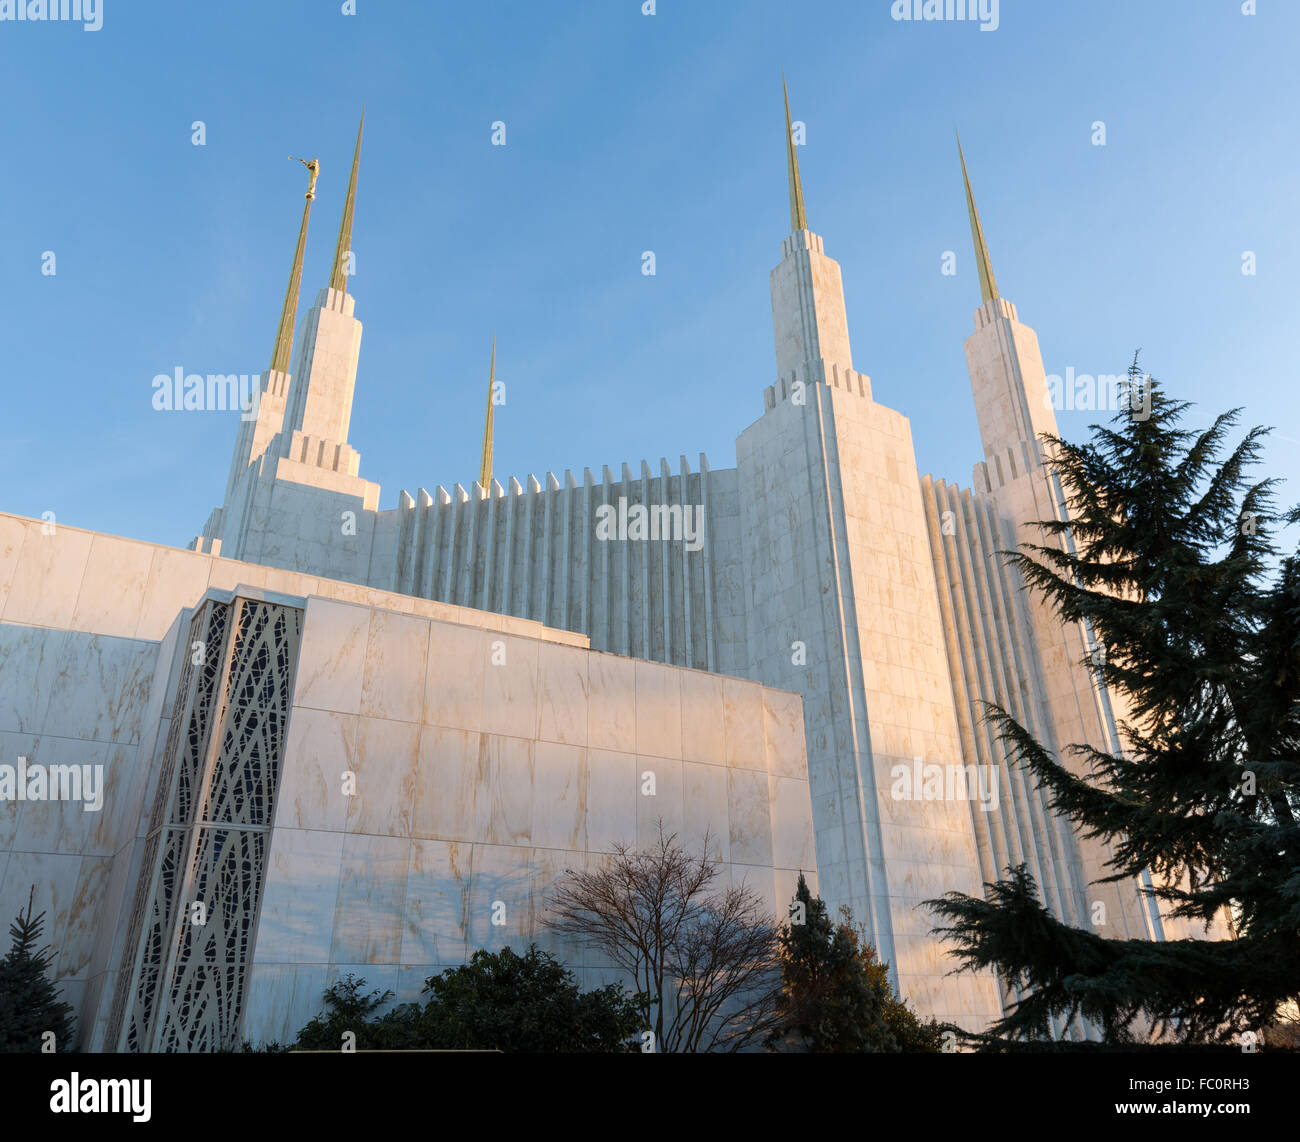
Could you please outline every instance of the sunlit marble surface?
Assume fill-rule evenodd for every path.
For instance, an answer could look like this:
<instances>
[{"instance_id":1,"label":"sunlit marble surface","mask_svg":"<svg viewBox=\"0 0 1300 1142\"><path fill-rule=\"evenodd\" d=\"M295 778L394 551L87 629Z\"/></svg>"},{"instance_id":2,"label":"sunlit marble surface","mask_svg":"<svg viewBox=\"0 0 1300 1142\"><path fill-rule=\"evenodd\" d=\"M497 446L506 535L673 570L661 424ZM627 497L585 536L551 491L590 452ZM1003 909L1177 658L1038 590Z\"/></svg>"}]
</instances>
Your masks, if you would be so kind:
<instances>
[{"instance_id":1,"label":"sunlit marble surface","mask_svg":"<svg viewBox=\"0 0 1300 1142\"><path fill-rule=\"evenodd\" d=\"M443 622L396 617L356 604L313 598L307 604L296 691L247 1004L245 1031L253 1039L289 1036L320 1010L320 987L349 969L404 999L416 999L425 977L464 961L475 949L538 944L556 950L590 987L610 979L610 971L581 949L564 947L544 928L548 895L566 869L588 867L621 843L636 847L653 843L661 825L695 853L709 833L711 857L723 863L721 884L746 883L774 915L787 904L801 869L816 883L813 832L798 698L750 683ZM355 795L344 792L347 772L355 775Z\"/></svg>"}]
</instances>

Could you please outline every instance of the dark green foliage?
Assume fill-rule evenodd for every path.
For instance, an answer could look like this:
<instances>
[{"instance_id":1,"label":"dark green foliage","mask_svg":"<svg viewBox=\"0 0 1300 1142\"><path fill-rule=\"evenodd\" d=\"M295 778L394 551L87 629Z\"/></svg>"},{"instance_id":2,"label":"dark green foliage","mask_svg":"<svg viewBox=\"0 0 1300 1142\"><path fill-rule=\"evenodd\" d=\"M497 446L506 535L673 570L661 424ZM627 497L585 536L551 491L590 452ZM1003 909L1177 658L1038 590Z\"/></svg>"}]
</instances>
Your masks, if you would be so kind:
<instances>
[{"instance_id":1,"label":"dark green foliage","mask_svg":"<svg viewBox=\"0 0 1300 1142\"><path fill-rule=\"evenodd\" d=\"M287 1053L292 1050L290 1046L274 1041L256 1045L245 1039L237 1048L224 1048L217 1053L229 1053L242 1054L259 1053L276 1054Z\"/></svg>"},{"instance_id":2,"label":"dark green foliage","mask_svg":"<svg viewBox=\"0 0 1300 1142\"><path fill-rule=\"evenodd\" d=\"M644 1026L635 999L616 983L583 994L571 973L556 958L532 945L522 957L507 947L498 953L476 951L469 963L425 980L425 1004L404 1004L377 1018L374 1013L391 999L391 992L362 993L364 982L350 975L325 991L328 1013L311 1021L298 1035L296 1049L339 1050L346 1031L355 1033L357 1050L456 1049L575 1053L620 1052L636 1049L631 1040Z\"/></svg>"},{"instance_id":3,"label":"dark green foliage","mask_svg":"<svg viewBox=\"0 0 1300 1142\"><path fill-rule=\"evenodd\" d=\"M39 947L45 913L33 916L34 888L27 909L19 914L9 928L12 944L8 955L0 961L0 1052L38 1052L42 1050L45 1032L53 1032L55 1051L71 1050L73 1023L71 1006L58 999L56 987L46 974L54 956L48 947Z\"/></svg>"},{"instance_id":4,"label":"dark green foliage","mask_svg":"<svg viewBox=\"0 0 1300 1142\"><path fill-rule=\"evenodd\" d=\"M341 1050L345 1034L350 1032L355 1038L355 1047L359 1050L391 1049L411 1022L408 1004L383 1017L374 1018L374 1013L392 998L392 991L363 993L364 981L350 973L324 990L327 1012L314 1018L299 1032L294 1047L300 1050Z\"/></svg>"},{"instance_id":5,"label":"dark green foliage","mask_svg":"<svg viewBox=\"0 0 1300 1142\"><path fill-rule=\"evenodd\" d=\"M1203 922L1231 917L1236 940L1123 941L1061 924L1046 911L1025 868L1010 869L984 901L954 893L930 904L945 919L966 968L994 967L1006 983L1028 989L1029 995L990 1029L994 1038L1046 1039L1051 1017L1084 1017L1099 1026L1107 1043L1129 1042L1149 1024L1186 1042L1222 1041L1236 1031L1263 1029L1300 984L1300 557L1279 554L1270 537L1297 515L1276 513L1271 481L1249 482L1265 430L1254 428L1220 461L1238 412L1226 412L1202 432L1179 427L1188 407L1150 384L1150 415L1125 410L1081 446L1049 438L1072 521L1041 523L1047 541L1012 557L1031 588L1046 595L1064 621L1086 623L1103 649L1089 663L1129 710L1121 726L1124 752L1072 745L1072 766L1050 752L1000 707L987 708L1012 759L1027 766L1059 812L1111 845L1110 880L1129 880L1150 869L1156 894L1173 915ZM1135 361L1130 383L1140 383Z\"/></svg>"},{"instance_id":6,"label":"dark green foliage","mask_svg":"<svg viewBox=\"0 0 1300 1142\"><path fill-rule=\"evenodd\" d=\"M522 957L507 948L498 954L478 950L468 963L427 980L425 991L430 996L424 1015L429 1037L442 1047L497 1049L509 1052L601 1052L633 1049L625 1042L644 1028L643 1020L632 997L617 983L581 994L573 976L556 958L532 945Z\"/></svg>"},{"instance_id":7,"label":"dark green foliage","mask_svg":"<svg viewBox=\"0 0 1300 1142\"><path fill-rule=\"evenodd\" d=\"M780 1026L768 1036L768 1045L779 1049L823 1053L938 1051L942 1046L942 1029L932 1021L924 1024L893 992L886 965L877 959L873 946L862 942L848 909L842 909L840 923L834 924L821 897L813 897L801 873L794 902L805 922L783 924L779 937L783 987L777 1004Z\"/></svg>"}]
</instances>

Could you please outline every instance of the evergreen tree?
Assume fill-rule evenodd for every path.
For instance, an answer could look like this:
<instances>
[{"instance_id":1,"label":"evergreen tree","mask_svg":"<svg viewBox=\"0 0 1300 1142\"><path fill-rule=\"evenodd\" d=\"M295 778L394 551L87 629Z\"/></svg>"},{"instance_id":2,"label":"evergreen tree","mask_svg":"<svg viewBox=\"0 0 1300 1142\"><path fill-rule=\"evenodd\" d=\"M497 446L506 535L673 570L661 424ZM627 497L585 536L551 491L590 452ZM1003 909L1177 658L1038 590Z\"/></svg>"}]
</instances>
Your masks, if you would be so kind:
<instances>
[{"instance_id":1,"label":"evergreen tree","mask_svg":"<svg viewBox=\"0 0 1300 1142\"><path fill-rule=\"evenodd\" d=\"M404 1005L385 1017L375 1017L375 1012L392 998L392 992L375 990L367 994L362 992L365 981L349 973L324 990L326 1012L315 1017L301 1029L294 1044L295 1050L341 1050L347 1033L355 1036L353 1044L357 1050L397 1049L416 1045L410 1032L417 1016L410 1005Z\"/></svg>"},{"instance_id":2,"label":"evergreen tree","mask_svg":"<svg viewBox=\"0 0 1300 1142\"><path fill-rule=\"evenodd\" d=\"M357 1050L460 1049L575 1053L624 1052L636 1049L631 1041L645 1027L636 999L616 983L582 993L573 975L555 957L532 944L522 957L507 947L498 953L476 950L469 963L425 980L426 1003L405 1003L382 1015L374 1014L392 998L391 991L363 993L364 981L350 974L325 990L327 1012L308 1023L297 1036L295 1049L340 1050L345 1031L353 1033Z\"/></svg>"},{"instance_id":3,"label":"evergreen tree","mask_svg":"<svg viewBox=\"0 0 1300 1142\"><path fill-rule=\"evenodd\" d=\"M982 900L954 893L932 902L967 969L993 968L1027 995L990 1028L989 1044L1050 1037L1050 1019L1084 1017L1111 1043L1127 1043L1149 1028L1188 1041L1222 1041L1235 1032L1263 1029L1300 984L1300 556L1279 556L1270 537L1298 514L1275 512L1272 480L1249 481L1266 429L1253 428L1220 460L1240 410L1228 411L1201 432L1181 427L1188 403L1170 399L1151 379L1143 380L1134 360L1129 406L1081 445L1045 436L1053 468L1065 490L1070 522L1042 521L1045 540L1011 556L1029 586L1051 601L1062 622L1087 624L1100 646L1086 664L1127 703L1120 753L1078 744L1068 747L1074 766L1050 752L1001 708L987 708L1012 761L1026 765L1058 811L1112 847L1106 881L1130 881L1148 871L1168 914L1206 923L1231 917L1235 939L1155 941L1111 939L1060 923L1044 908L1025 866L1013 869Z\"/></svg>"},{"instance_id":4,"label":"evergreen tree","mask_svg":"<svg viewBox=\"0 0 1300 1142\"><path fill-rule=\"evenodd\" d=\"M58 998L56 987L46 973L54 956L48 947L38 947L43 928L44 912L33 917L34 885L26 911L20 913L9 928L12 944L8 955L0 961L0 1052L40 1052L45 1044L45 1034L52 1031L55 1050L70 1050L73 1032L72 1008Z\"/></svg>"},{"instance_id":5,"label":"evergreen tree","mask_svg":"<svg viewBox=\"0 0 1300 1142\"><path fill-rule=\"evenodd\" d=\"M508 947L497 953L477 950L469 962L427 980L425 990L429 997L421 1017L421 1032L428 1045L446 1048L496 1049L507 1052L564 1052L571 1053L624 1052L637 1049L631 1041L645 1026L638 1004L619 983L582 993L574 976L554 956L531 945L521 957Z\"/></svg>"},{"instance_id":6,"label":"evergreen tree","mask_svg":"<svg viewBox=\"0 0 1300 1142\"><path fill-rule=\"evenodd\" d=\"M893 992L886 965L877 959L874 947L861 941L850 912L842 908L840 923L833 923L823 900L812 895L802 873L799 878L791 921L783 925L779 935L783 987L776 1005L781 1024L767 1039L769 1046L820 1053L938 1051L943 1031L933 1021L925 1025Z\"/></svg>"},{"instance_id":7,"label":"evergreen tree","mask_svg":"<svg viewBox=\"0 0 1300 1142\"><path fill-rule=\"evenodd\" d=\"M894 1042L893 1051L908 1053L934 1053L943 1051L946 1026L940 1024L932 1017L924 1021L894 991L889 978L889 965L878 959L875 947L864 943L861 954L863 967L869 985L879 997L885 1021Z\"/></svg>"}]
</instances>

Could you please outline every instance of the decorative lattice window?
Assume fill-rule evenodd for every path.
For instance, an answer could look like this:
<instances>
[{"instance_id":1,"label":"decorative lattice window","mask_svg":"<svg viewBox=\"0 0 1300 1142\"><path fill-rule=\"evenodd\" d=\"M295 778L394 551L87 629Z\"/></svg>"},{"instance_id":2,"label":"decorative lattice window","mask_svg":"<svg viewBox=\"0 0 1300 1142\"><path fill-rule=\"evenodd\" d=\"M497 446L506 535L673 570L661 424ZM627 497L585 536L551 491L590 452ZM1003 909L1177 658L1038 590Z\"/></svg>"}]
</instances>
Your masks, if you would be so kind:
<instances>
[{"instance_id":1,"label":"decorative lattice window","mask_svg":"<svg viewBox=\"0 0 1300 1142\"><path fill-rule=\"evenodd\" d=\"M174 706L129 926L123 971L114 1000L105 1045L128 1051L210 1051L237 1045L280 771L302 624L302 610L238 597L227 604L209 600L195 615Z\"/></svg>"}]
</instances>

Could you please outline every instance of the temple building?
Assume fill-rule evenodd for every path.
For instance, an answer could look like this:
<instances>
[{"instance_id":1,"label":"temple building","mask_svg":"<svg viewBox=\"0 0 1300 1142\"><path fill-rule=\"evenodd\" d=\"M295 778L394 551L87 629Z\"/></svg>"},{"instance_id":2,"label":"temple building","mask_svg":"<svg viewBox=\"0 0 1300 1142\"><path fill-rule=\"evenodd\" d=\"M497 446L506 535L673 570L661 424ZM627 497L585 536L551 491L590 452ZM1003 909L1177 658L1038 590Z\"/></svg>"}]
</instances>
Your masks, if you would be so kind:
<instances>
[{"instance_id":1,"label":"temple building","mask_svg":"<svg viewBox=\"0 0 1300 1142\"><path fill-rule=\"evenodd\" d=\"M498 481L492 459L494 340L481 472L470 488L405 491L388 511L348 439L362 332L348 278L362 138L359 128L330 280L298 324L300 281L319 167L314 161L271 362L239 427L224 497L187 551L0 513L0 763L103 774L102 809L72 799L0 801L0 917L16 915L33 885L83 1050L192 1051L292 1037L320 1008L323 988L348 970L411 1001L428 975L463 962L477 949L536 942L559 953L589 987L618 977L611 965L557 942L544 926L547 891L566 868L597 866L617 843L646 844L662 824L696 847L707 831L730 884L746 883L782 917L801 871L832 908L848 905L918 1012L979 1031L1015 1000L990 973L957 974L922 902L953 890L972 893L1024 861L1056 916L1081 927L1104 917L1104 935L1161 940L1196 934L1163 914L1138 882L1100 884L1108 851L1057 816L984 725L981 702L999 703L1054 751L1076 742L1116 751L1121 704L1083 664L1096 649L1088 628L1062 624L996 553L1040 537L1029 521L1065 517L1062 489L1045 465L1039 435L1056 431L1036 335L999 291L965 165L961 163L982 297L965 348L983 448L968 487L918 473L908 417L879 403L853 360L839 267L809 225L786 97L790 229L770 278L776 369L725 467L681 458Z\"/></svg>"}]
</instances>

